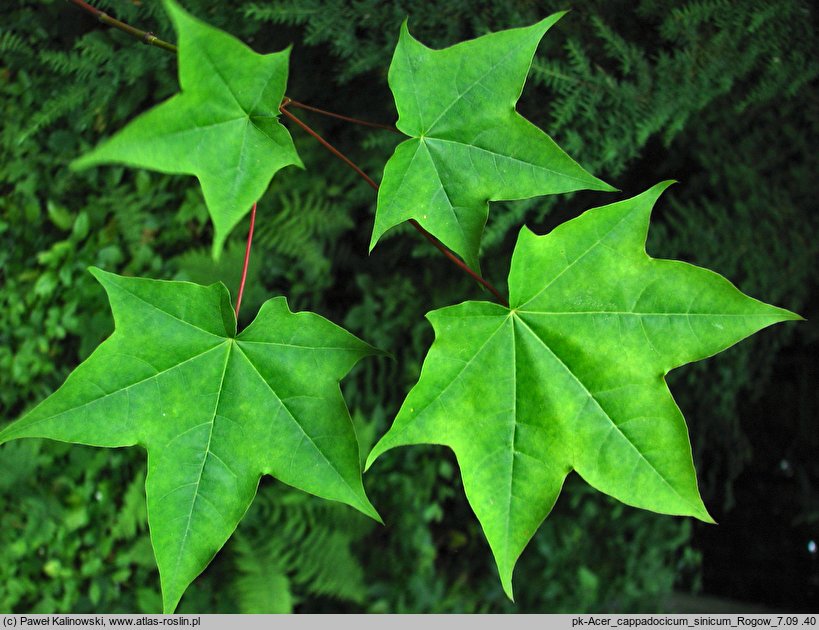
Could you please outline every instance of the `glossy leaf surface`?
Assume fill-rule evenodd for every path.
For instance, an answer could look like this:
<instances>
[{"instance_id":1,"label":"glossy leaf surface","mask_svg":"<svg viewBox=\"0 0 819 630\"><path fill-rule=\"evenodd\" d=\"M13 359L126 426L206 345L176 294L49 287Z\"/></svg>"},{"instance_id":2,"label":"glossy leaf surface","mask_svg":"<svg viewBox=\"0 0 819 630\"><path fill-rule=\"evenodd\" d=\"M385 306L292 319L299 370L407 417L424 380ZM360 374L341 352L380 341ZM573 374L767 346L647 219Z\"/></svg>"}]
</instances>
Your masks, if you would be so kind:
<instances>
[{"instance_id":1,"label":"glossy leaf surface","mask_svg":"<svg viewBox=\"0 0 819 630\"><path fill-rule=\"evenodd\" d=\"M76 169L114 162L169 173L189 174L198 177L214 226L214 253L218 256L227 235L263 194L277 171L289 165L302 165L288 132L277 120L287 81L289 50L265 55L257 54L235 38L198 20L187 13L173 0L163 0L177 32L180 93L138 117L115 135L72 164Z\"/></svg>"},{"instance_id":2,"label":"glossy leaf surface","mask_svg":"<svg viewBox=\"0 0 819 630\"><path fill-rule=\"evenodd\" d=\"M513 568L521 552L554 505L566 476L573 469L592 486L630 505L667 514L686 515L713 522L700 498L685 421L667 387L663 376L676 367L711 356L768 325L800 317L746 296L719 274L682 262L649 258L644 248L651 209L667 182L629 200L594 209L540 237L523 228L513 256L509 280L511 309L484 302L468 302L429 313L436 335L418 381L403 404L392 427L368 456L368 468L382 452L400 445L427 443L450 446L457 456L467 497L480 521L496 559L503 587L511 598Z\"/></svg>"},{"instance_id":3,"label":"glossy leaf surface","mask_svg":"<svg viewBox=\"0 0 819 630\"><path fill-rule=\"evenodd\" d=\"M388 229L413 218L477 270L479 248L490 200L512 200L584 189L614 190L591 175L564 153L550 137L515 111L535 50L546 31L563 15L558 13L532 26L493 33L441 50L431 50L412 37L404 23L389 72L389 81L399 115L397 128L411 138L399 145L384 170L370 250Z\"/></svg>"},{"instance_id":4,"label":"glossy leaf surface","mask_svg":"<svg viewBox=\"0 0 819 630\"><path fill-rule=\"evenodd\" d=\"M123 277L93 269L94 274L108 293L116 324L116 332L70 375L62 387L29 413L0 432L0 444L16 438L37 437L103 447L144 446L148 451L147 504L151 537L161 577L165 612L172 612L188 585L206 566L230 536L253 500L261 476L266 473L292 486L321 497L345 503L376 519L380 518L364 493L356 435L338 384L357 361L376 350L315 313L291 313L283 297L265 302L253 323L238 335L227 289L221 283L209 286Z\"/></svg>"}]
</instances>

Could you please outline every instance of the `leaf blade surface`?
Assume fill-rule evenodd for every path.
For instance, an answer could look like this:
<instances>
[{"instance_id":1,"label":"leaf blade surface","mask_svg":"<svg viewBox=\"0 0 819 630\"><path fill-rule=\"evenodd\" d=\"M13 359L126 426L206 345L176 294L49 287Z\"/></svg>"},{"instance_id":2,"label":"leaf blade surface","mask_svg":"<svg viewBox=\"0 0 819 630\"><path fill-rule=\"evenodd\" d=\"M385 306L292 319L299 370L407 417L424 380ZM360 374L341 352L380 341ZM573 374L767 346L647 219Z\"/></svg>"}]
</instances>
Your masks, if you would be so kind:
<instances>
[{"instance_id":1,"label":"leaf blade surface","mask_svg":"<svg viewBox=\"0 0 819 630\"><path fill-rule=\"evenodd\" d=\"M513 256L509 279L510 307L471 301L427 314L436 334L417 384L411 389L394 422L369 455L367 468L385 451L401 445L429 443L452 447L461 468L465 493L482 526L495 558L504 589L511 598L513 565L555 503L566 476L574 469L592 486L632 506L714 522L700 499L686 424L663 379L672 368L713 355L762 328L781 321L800 319L796 314L749 298L716 273L681 262L649 258L644 248L651 208L669 183L665 182L634 198L589 211L540 237L523 227Z\"/></svg>"},{"instance_id":2,"label":"leaf blade surface","mask_svg":"<svg viewBox=\"0 0 819 630\"><path fill-rule=\"evenodd\" d=\"M289 50L265 55L257 54L235 38L189 15L173 0L163 0L178 34L179 77L181 92L136 118L120 131L71 165L79 169L113 162L162 172L193 175L199 179L208 209L214 224L214 253L218 255L228 234L262 195L276 172L289 165L303 166L288 132L278 121L278 108L283 98L287 79Z\"/></svg>"},{"instance_id":3,"label":"leaf blade surface","mask_svg":"<svg viewBox=\"0 0 819 630\"><path fill-rule=\"evenodd\" d=\"M493 33L440 50L432 50L414 39L404 22L388 76L399 114L397 128L411 138L400 145L385 167L370 247L371 251L384 232L406 220L414 219L477 270L478 252L490 200L511 200L583 189L614 190L585 171L556 145L553 140L514 110L536 49L545 32L563 15L557 13L532 26Z\"/></svg>"},{"instance_id":4,"label":"leaf blade surface","mask_svg":"<svg viewBox=\"0 0 819 630\"><path fill-rule=\"evenodd\" d=\"M121 277L94 268L93 272L109 295L116 322L115 333L70 375L63 386L29 413L0 432L0 444L16 438L38 437L97 446L142 446L148 451L147 502L151 538L160 572L165 612L173 611L188 585L206 566L231 535L251 503L262 475L267 474L320 497L343 502L380 521L363 489L356 436L338 383L357 361L377 351L315 313L291 313L283 297L266 301L253 323L238 335L227 289L221 284L209 286Z\"/></svg>"}]
</instances>

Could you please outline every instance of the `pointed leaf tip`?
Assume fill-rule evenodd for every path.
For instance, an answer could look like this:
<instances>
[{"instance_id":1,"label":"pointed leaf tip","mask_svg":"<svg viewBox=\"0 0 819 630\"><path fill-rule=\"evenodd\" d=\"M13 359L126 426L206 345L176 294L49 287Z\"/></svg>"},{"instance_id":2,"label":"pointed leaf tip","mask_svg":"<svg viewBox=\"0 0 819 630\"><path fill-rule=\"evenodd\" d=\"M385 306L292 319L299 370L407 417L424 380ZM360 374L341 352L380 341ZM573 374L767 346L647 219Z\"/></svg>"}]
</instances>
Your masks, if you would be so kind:
<instances>
[{"instance_id":1,"label":"pointed leaf tip","mask_svg":"<svg viewBox=\"0 0 819 630\"><path fill-rule=\"evenodd\" d=\"M514 604L515 600L513 591L513 587L510 580L509 584L503 583L502 585L504 592L510 601Z\"/></svg>"},{"instance_id":2,"label":"pointed leaf tip","mask_svg":"<svg viewBox=\"0 0 819 630\"><path fill-rule=\"evenodd\" d=\"M668 188L673 185L679 184L679 180L673 179L668 179L660 182L648 190L652 190L655 188L659 188L663 192Z\"/></svg>"},{"instance_id":3,"label":"pointed leaf tip","mask_svg":"<svg viewBox=\"0 0 819 630\"><path fill-rule=\"evenodd\" d=\"M367 457L364 468L365 474L372 467L378 458L386 452L386 451L391 450L389 447L385 448L379 448L378 443L370 452Z\"/></svg>"},{"instance_id":4,"label":"pointed leaf tip","mask_svg":"<svg viewBox=\"0 0 819 630\"><path fill-rule=\"evenodd\" d=\"M665 191L673 185L678 184L678 180L670 179L659 182L643 192L626 200L628 202L640 200L647 201L652 206L654 206L659 198L663 195Z\"/></svg>"},{"instance_id":5,"label":"pointed leaf tip","mask_svg":"<svg viewBox=\"0 0 819 630\"><path fill-rule=\"evenodd\" d=\"M175 0L162 0L162 3L165 10L172 18L176 15L182 15L186 17L193 17L180 3Z\"/></svg>"},{"instance_id":6,"label":"pointed leaf tip","mask_svg":"<svg viewBox=\"0 0 819 630\"><path fill-rule=\"evenodd\" d=\"M87 270L103 288L107 292L109 287L113 282L115 278L121 277L116 274L93 265L87 267Z\"/></svg>"},{"instance_id":7,"label":"pointed leaf tip","mask_svg":"<svg viewBox=\"0 0 819 630\"><path fill-rule=\"evenodd\" d=\"M384 525L384 521L374 506L367 500L365 504L360 508L358 508L360 512L376 521L381 525Z\"/></svg>"},{"instance_id":8,"label":"pointed leaf tip","mask_svg":"<svg viewBox=\"0 0 819 630\"><path fill-rule=\"evenodd\" d=\"M589 188L595 190L602 192L620 192L622 190L598 178L594 178L600 183L598 188Z\"/></svg>"},{"instance_id":9,"label":"pointed leaf tip","mask_svg":"<svg viewBox=\"0 0 819 630\"><path fill-rule=\"evenodd\" d=\"M553 26L569 13L572 10L568 9L567 10L559 11L552 14L544 18L534 25L543 29L543 36Z\"/></svg>"},{"instance_id":10,"label":"pointed leaf tip","mask_svg":"<svg viewBox=\"0 0 819 630\"><path fill-rule=\"evenodd\" d=\"M799 314L786 309L780 309L782 312L782 317L783 317L782 321L808 321L807 319Z\"/></svg>"}]
</instances>

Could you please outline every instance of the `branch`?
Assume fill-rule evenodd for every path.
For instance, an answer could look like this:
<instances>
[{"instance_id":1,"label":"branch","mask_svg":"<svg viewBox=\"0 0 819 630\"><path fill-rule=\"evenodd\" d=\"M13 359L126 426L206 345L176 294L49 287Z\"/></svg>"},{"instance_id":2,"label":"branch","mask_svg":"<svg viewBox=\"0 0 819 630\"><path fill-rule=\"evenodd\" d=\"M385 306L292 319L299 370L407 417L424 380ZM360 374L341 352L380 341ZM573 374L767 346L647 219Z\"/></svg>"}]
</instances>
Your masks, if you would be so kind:
<instances>
[{"instance_id":1,"label":"branch","mask_svg":"<svg viewBox=\"0 0 819 630\"><path fill-rule=\"evenodd\" d=\"M67 0L74 5L96 17L100 22L124 32L148 45L160 48L173 53L177 53L177 47L158 38L152 33L138 29L129 25L110 16L82 0Z\"/></svg>"}]
</instances>

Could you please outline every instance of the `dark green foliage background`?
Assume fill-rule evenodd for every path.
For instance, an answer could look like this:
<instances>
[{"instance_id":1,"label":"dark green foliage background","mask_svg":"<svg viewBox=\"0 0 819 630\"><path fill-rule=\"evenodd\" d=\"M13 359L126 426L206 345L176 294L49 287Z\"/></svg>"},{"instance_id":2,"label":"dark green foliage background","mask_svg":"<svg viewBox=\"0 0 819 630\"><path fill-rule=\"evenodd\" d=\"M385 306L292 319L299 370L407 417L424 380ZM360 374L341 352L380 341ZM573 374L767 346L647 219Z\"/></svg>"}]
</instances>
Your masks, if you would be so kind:
<instances>
[{"instance_id":1,"label":"dark green foliage background","mask_svg":"<svg viewBox=\"0 0 819 630\"><path fill-rule=\"evenodd\" d=\"M400 449L382 458L364 483L389 526L381 528L343 507L312 499L268 479L237 534L183 599L180 612L351 611L391 612L576 611L656 611L668 606L671 591L697 589L789 608L811 608L819 594L817 560L805 551L809 539L819 540L816 378L817 328L810 324L769 329L714 359L676 372L670 383L689 422L705 500L723 530L617 505L572 478L558 506L524 554L515 575L517 607L505 600L482 534L464 499L454 458L441 448ZM817 12L808 0L578 1L543 43L519 107L583 165L630 196L667 177L682 180L662 199L649 240L650 254L694 262L730 277L744 292L816 319L817 215L815 199L819 121ZM7 0L0 12L0 419L10 421L53 391L113 328L102 290L85 270L91 264L119 273L237 285L247 223L235 231L219 264L209 258L211 226L194 180L112 167L72 174L69 161L177 88L174 57L103 27L62 0ZM343 385L365 450L385 429L417 375L432 333L423 316L426 311L481 294L411 230L398 228L368 257L365 252L375 204L373 192L296 129L292 132L308 170L280 173L259 206L258 229L242 316L246 324L266 297L286 293L294 309L314 309L397 357L364 363ZM160 609L159 585L148 536L143 493L144 453L25 441L0 448L0 612L154 612ZM492 30L528 24L566 6L556 2L309 0L236 1L185 0L187 9L267 53L294 42L289 96L318 106L389 123L395 115L385 76L400 23L409 14L411 31L426 44L442 46ZM493 206L483 251L484 268L491 281L503 284L518 227L524 223L540 232L614 196L590 193ZM730 546L733 535L769 524L778 543L770 554L750 553L763 573L774 555L793 558L773 585L757 591L734 572L744 551ZM397 137L303 115L377 178ZM95 4L125 21L174 39L158 2L101 0Z\"/></svg>"}]
</instances>

